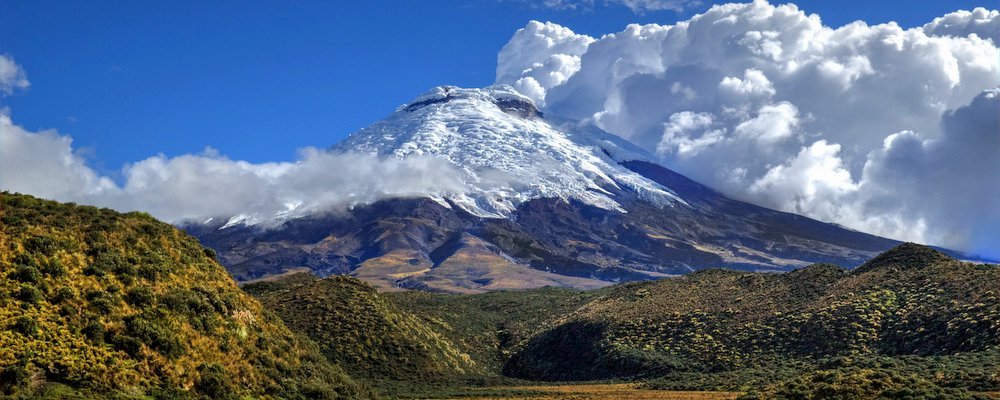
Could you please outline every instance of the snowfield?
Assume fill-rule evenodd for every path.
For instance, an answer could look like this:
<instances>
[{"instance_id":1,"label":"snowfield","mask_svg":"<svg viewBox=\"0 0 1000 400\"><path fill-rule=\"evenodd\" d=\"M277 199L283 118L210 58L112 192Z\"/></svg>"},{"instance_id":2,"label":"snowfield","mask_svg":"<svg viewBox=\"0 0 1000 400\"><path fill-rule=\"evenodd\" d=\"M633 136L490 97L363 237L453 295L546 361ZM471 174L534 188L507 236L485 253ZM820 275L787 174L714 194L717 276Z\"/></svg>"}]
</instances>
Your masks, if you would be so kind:
<instances>
[{"instance_id":1,"label":"snowfield","mask_svg":"<svg viewBox=\"0 0 1000 400\"><path fill-rule=\"evenodd\" d=\"M652 161L651 155L621 139L591 126L541 115L530 99L504 84L481 89L466 89L449 86L437 87L400 107L390 116L355 133L332 149L336 152L349 152L403 158L415 155L430 156L447 160L464 174L465 191L458 193L445 193L433 198L448 207L450 202L473 214L483 217L507 217L520 203L537 198L559 198L578 201L605 209L625 212L614 193L628 191L661 207L686 204L671 190L621 166L620 162L635 160Z\"/></svg>"}]
</instances>

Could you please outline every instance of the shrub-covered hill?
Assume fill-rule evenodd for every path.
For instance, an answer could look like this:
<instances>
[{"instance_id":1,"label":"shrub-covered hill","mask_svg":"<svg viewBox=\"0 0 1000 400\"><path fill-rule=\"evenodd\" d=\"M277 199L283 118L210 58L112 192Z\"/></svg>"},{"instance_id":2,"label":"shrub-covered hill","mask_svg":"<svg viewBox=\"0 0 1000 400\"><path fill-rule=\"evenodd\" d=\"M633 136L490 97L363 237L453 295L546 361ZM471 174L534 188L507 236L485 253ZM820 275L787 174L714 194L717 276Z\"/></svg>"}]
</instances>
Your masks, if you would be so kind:
<instances>
[{"instance_id":1,"label":"shrub-covered hill","mask_svg":"<svg viewBox=\"0 0 1000 400\"><path fill-rule=\"evenodd\" d=\"M564 318L553 327L531 338L505 365L504 373L516 377L550 380L577 380L644 377L668 377L659 386L685 387L677 382L701 382L699 387L746 389L752 382L767 383L817 368L830 360L845 364L868 363L873 367L916 374L934 384L978 390L998 390L1000 382L1000 266L963 263L923 246L904 244L849 272L830 265L816 265L785 274L760 274L720 270L702 271L680 278L619 286ZM709 374L727 377L712 384Z\"/></svg>"},{"instance_id":2,"label":"shrub-covered hill","mask_svg":"<svg viewBox=\"0 0 1000 400\"><path fill-rule=\"evenodd\" d=\"M973 399L990 400L991 396L974 394L962 389L942 387L919 375L891 369L839 368L808 372L789 380L768 387L764 389L744 394L739 400L845 399L856 400L923 399L946 400Z\"/></svg>"},{"instance_id":3,"label":"shrub-covered hill","mask_svg":"<svg viewBox=\"0 0 1000 400\"><path fill-rule=\"evenodd\" d=\"M371 285L354 278L339 276L318 279L307 273L285 275L278 279L243 285L244 290L255 295L267 306L276 310L290 328L306 334L322 346L324 352L330 359L346 368L351 375L375 385L384 395L414 398L460 393L448 388L515 383L501 374L502 367L512 350L553 321L600 295L604 291L581 291L559 288L547 288L466 295L444 294L413 291L379 293Z\"/></svg>"},{"instance_id":4,"label":"shrub-covered hill","mask_svg":"<svg viewBox=\"0 0 1000 400\"><path fill-rule=\"evenodd\" d=\"M607 289L583 291L556 287L545 287L531 290L500 291L477 294L440 294L412 291L384 293L385 295L401 308L417 316L484 367L488 375L500 375L504 365L514 351L526 342L564 316L606 293Z\"/></svg>"},{"instance_id":5,"label":"shrub-covered hill","mask_svg":"<svg viewBox=\"0 0 1000 400\"><path fill-rule=\"evenodd\" d=\"M276 311L290 328L307 335L320 345L322 351L329 359L342 366L353 376L370 381L387 380L408 380L415 381L438 380L452 376L481 374L483 368L419 318L401 309L370 285L358 279L344 276L333 276L322 279L309 278L308 272L287 277L281 281L263 282L246 285L243 290L256 294L263 304Z\"/></svg>"},{"instance_id":6,"label":"shrub-covered hill","mask_svg":"<svg viewBox=\"0 0 1000 400\"><path fill-rule=\"evenodd\" d=\"M329 363L312 342L291 332L282 321L241 290L207 250L193 238L143 213L122 214L109 210L41 200L29 196L5 193L0 196L0 389L5 394L21 397L145 398L151 396L170 398L198 397L217 398L256 397L271 398L372 398L371 391L353 382L340 368Z\"/></svg>"}]
</instances>

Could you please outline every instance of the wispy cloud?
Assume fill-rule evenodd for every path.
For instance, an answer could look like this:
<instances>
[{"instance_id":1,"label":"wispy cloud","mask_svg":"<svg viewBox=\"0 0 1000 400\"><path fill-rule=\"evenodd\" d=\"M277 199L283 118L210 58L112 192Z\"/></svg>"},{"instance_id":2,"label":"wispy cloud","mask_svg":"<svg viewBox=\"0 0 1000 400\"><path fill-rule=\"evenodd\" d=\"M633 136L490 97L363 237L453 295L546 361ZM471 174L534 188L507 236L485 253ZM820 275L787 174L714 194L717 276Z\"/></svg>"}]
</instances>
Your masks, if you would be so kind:
<instances>
[{"instance_id":1,"label":"wispy cloud","mask_svg":"<svg viewBox=\"0 0 1000 400\"><path fill-rule=\"evenodd\" d=\"M677 13L681 13L705 4L699 0L549 0L537 1L523 0L522 3L537 7L561 10L593 10L598 7L625 7L637 14L643 14L647 12L666 11L672 11Z\"/></svg>"},{"instance_id":2,"label":"wispy cloud","mask_svg":"<svg viewBox=\"0 0 1000 400\"><path fill-rule=\"evenodd\" d=\"M0 94L12 94L15 89L25 89L29 87L30 83L24 70L15 62L13 58L7 55L0 55Z\"/></svg>"}]
</instances>

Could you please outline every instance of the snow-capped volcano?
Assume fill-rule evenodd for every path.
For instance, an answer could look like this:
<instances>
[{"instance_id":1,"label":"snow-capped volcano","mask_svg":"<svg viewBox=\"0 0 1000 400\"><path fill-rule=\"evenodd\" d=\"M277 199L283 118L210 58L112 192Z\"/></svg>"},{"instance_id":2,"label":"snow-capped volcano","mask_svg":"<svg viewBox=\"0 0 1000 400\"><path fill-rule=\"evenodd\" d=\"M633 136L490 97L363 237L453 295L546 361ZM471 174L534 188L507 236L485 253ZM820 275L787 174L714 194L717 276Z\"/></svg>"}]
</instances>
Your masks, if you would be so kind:
<instances>
[{"instance_id":1,"label":"snow-capped volcano","mask_svg":"<svg viewBox=\"0 0 1000 400\"><path fill-rule=\"evenodd\" d=\"M588 125L543 115L530 100L506 85L473 90L446 86L433 89L330 149L330 154L352 155L402 166L406 160L434 160L436 167L419 171L413 178L427 178L446 168L450 183L458 174L458 184L425 190L413 186L366 199L334 213L300 208L268 227L237 221L197 224L185 228L219 253L220 261L241 281L306 269L319 275L352 274L386 289L409 288L454 292L473 292L546 286L597 287L618 281L650 279L715 267L786 272L818 261L853 267L899 242L730 199L656 163L652 156L621 139ZM316 169L334 180L339 171Z\"/></svg>"},{"instance_id":2,"label":"snow-capped volcano","mask_svg":"<svg viewBox=\"0 0 1000 400\"><path fill-rule=\"evenodd\" d=\"M626 212L614 194L627 191L659 206L673 206L685 202L669 189L622 166L621 162L653 159L647 153L625 141L591 126L544 117L530 100L505 84L482 89L466 89L449 86L437 87L400 107L388 117L357 132L335 147L333 151L369 153L385 157L431 156L447 160L462 172L466 188L464 192L431 197L445 205L454 204L473 214L484 217L506 217L525 201L540 198L561 198L620 212Z\"/></svg>"}]
</instances>

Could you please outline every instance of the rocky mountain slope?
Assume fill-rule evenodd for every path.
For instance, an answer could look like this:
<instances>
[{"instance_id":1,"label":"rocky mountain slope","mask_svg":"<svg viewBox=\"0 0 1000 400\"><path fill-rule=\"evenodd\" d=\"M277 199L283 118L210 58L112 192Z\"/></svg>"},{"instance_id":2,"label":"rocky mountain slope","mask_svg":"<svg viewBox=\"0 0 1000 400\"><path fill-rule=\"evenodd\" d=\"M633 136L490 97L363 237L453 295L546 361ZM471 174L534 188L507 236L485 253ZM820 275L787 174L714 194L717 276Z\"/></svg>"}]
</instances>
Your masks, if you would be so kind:
<instances>
[{"instance_id":1,"label":"rocky mountain slope","mask_svg":"<svg viewBox=\"0 0 1000 400\"><path fill-rule=\"evenodd\" d=\"M241 290L214 258L214 252L201 246L194 238L143 213L122 214L106 209L57 203L4 192L0 197L0 344L0 392L18 398L319 398L340 399L373 397L371 392L353 381L343 370L327 361L312 341L293 333L274 314Z\"/></svg>"},{"instance_id":2,"label":"rocky mountain slope","mask_svg":"<svg viewBox=\"0 0 1000 400\"><path fill-rule=\"evenodd\" d=\"M240 280L247 281L292 271L308 270L319 275L352 274L384 289L407 288L466 293L505 289L550 286L593 288L616 282L648 279L718 267L760 271L786 271L821 261L852 268L897 242L786 213L770 210L733 200L652 162L652 157L617 137L586 125L542 115L529 100L505 86L484 89L436 88L336 146L332 151L373 154L383 157L436 157L448 161L458 172L464 184L463 190L406 198L387 199L342 210L291 217L264 217L242 215L185 225L185 229L219 252L220 261Z\"/></svg>"}]
</instances>

